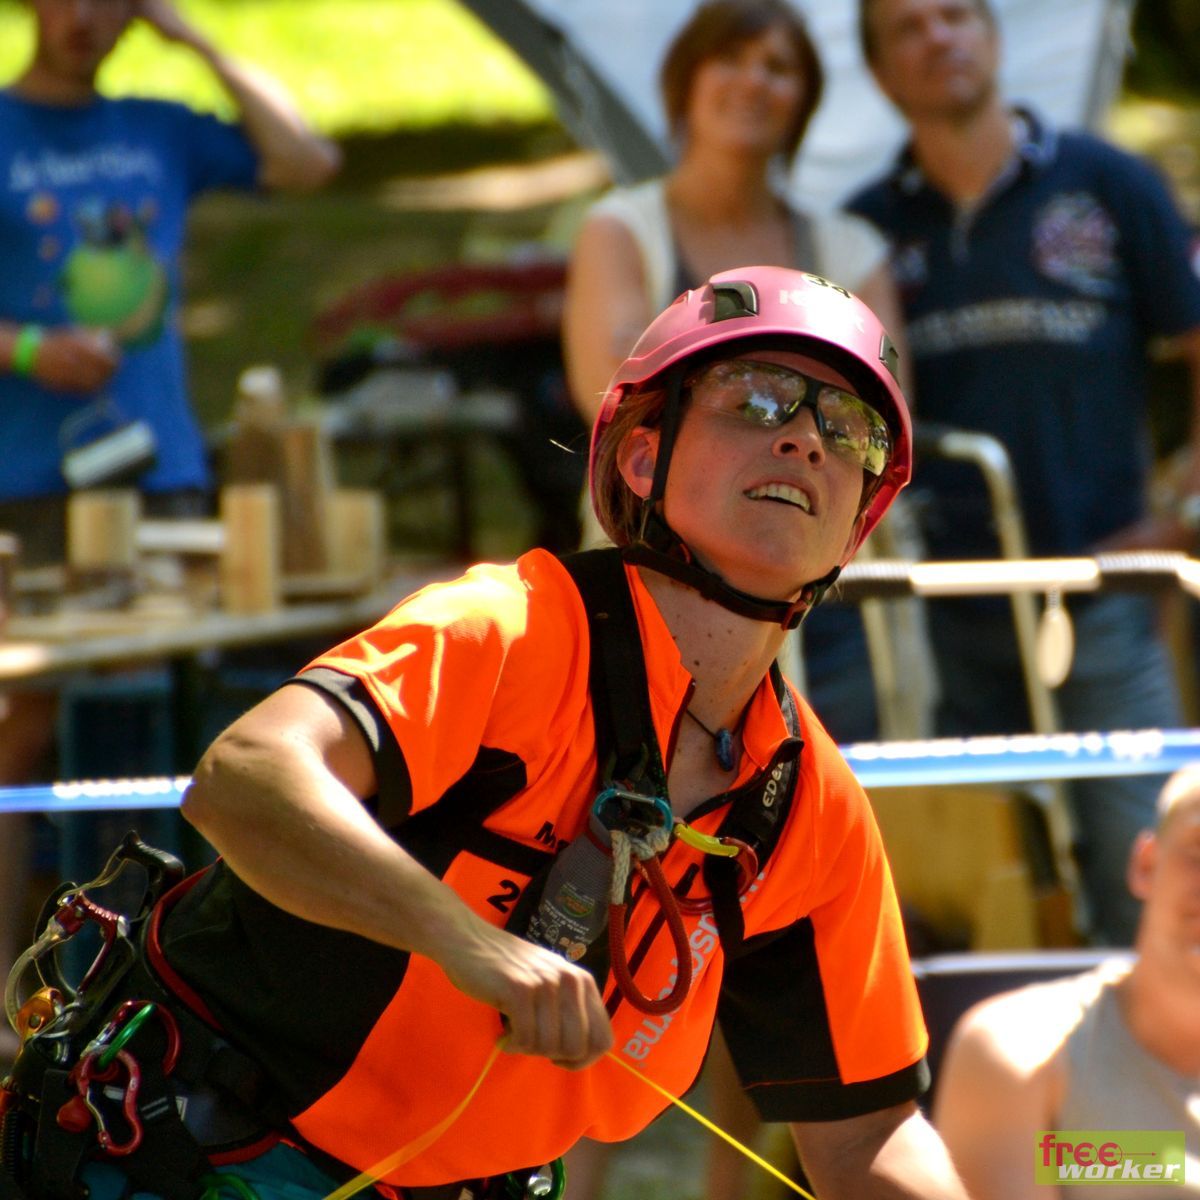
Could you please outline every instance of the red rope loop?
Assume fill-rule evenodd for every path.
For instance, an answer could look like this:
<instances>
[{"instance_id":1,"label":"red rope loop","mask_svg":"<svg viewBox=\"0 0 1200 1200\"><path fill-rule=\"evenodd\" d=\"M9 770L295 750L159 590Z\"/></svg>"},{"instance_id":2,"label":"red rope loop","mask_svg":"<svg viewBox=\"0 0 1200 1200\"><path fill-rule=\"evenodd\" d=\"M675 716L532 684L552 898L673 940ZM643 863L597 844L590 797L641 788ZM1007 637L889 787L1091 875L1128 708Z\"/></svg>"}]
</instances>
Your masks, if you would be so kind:
<instances>
[{"instance_id":1,"label":"red rope loop","mask_svg":"<svg viewBox=\"0 0 1200 1200\"><path fill-rule=\"evenodd\" d=\"M658 900L670 931L676 954L677 972L673 987L667 995L654 1000L645 996L638 987L629 968L625 942L626 903L610 903L608 929L611 966L619 991L638 1010L651 1015L662 1015L673 1012L680 1007L687 996L692 982L692 965L691 948L676 898L664 875L657 856L639 861L638 866Z\"/></svg>"}]
</instances>

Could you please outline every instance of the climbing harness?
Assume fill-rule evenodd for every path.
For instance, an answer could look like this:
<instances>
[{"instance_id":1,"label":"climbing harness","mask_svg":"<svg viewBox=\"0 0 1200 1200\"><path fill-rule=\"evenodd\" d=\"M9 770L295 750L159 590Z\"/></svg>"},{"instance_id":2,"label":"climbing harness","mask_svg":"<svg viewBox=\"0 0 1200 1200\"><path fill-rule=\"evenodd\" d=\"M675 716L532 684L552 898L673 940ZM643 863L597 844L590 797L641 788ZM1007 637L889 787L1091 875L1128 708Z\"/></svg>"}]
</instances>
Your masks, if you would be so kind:
<instances>
[{"instance_id":1,"label":"climbing harness","mask_svg":"<svg viewBox=\"0 0 1200 1200\"><path fill-rule=\"evenodd\" d=\"M148 963L159 901L181 885L184 867L175 857L151 847L130 832L96 878L85 884L66 883L55 890L42 913L35 942L16 960L5 987L5 1015L21 1040L16 1062L0 1084L0 1200L78 1200L90 1190L90 1174L106 1165L119 1167L130 1188L175 1200L193 1200L216 1185L202 1181L223 1158L224 1144L264 1149L278 1139L270 1120L272 1105L258 1066L224 1040L165 988ZM146 872L145 890L131 916L107 908L94 897L133 865ZM99 935L99 948L77 985L69 982L57 952L87 928ZM222 1174L221 1188L237 1188ZM220 1105L220 1121L210 1115Z\"/></svg>"},{"instance_id":2,"label":"climbing harness","mask_svg":"<svg viewBox=\"0 0 1200 1200\"><path fill-rule=\"evenodd\" d=\"M692 980L692 958L683 916L712 912L721 930L730 934L729 951L735 952L741 929L740 903L767 861L790 804L799 740L791 738L782 761L763 783L730 805L730 812L718 835L704 834L673 814L667 796L665 771L650 712L647 679L621 552L609 549L567 556L563 561L583 599L588 616L591 649L589 679L595 723L600 788L585 829L531 885L508 927L590 969L603 987L609 968L620 996L645 1014L664 1015L678 1010L688 995ZM646 996L634 980L626 944L627 916L635 873L657 904L671 938L677 967L669 992L659 998ZM688 893L695 871L676 894L663 873L661 857L676 838L704 856L703 873L710 895L697 897ZM790 726L795 729L796 715L783 681L774 678ZM598 937L607 924L607 946ZM531 898L540 897L530 916Z\"/></svg>"},{"instance_id":3,"label":"climbing harness","mask_svg":"<svg viewBox=\"0 0 1200 1200\"><path fill-rule=\"evenodd\" d=\"M602 986L610 964L621 995L637 1008L648 1001L632 981L625 952L625 906L632 874L641 876L662 907L665 915L712 913L726 957L737 958L744 950L741 901L771 857L792 802L800 750L799 717L789 691L775 670L771 678L791 735L763 777L711 803L730 805L716 835L704 833L671 813L661 759L650 717L647 685L636 621L619 551L609 549L572 554L562 560L581 594L588 616L591 651L590 688L596 728L597 760L607 765L584 831L532 878L507 925L594 972ZM469 1091L438 1124L329 1194L324 1200L346 1200L385 1177L449 1131L489 1075L503 1045L503 1038L494 1047ZM703 854L708 896L677 894L666 882L658 858L674 838ZM814 1198L787 1176L616 1054L611 1059L802 1197ZM679 979L657 1012L674 1011L690 989L691 954L675 935ZM477 825L504 799L488 796L470 812ZM554 1200L561 1188L561 1174L552 1174L553 1192L528 1191ZM471 849L497 853L494 841Z\"/></svg>"},{"instance_id":4,"label":"climbing harness","mask_svg":"<svg viewBox=\"0 0 1200 1200\"><path fill-rule=\"evenodd\" d=\"M170 992L151 970L161 916L198 877L184 881L182 864L129 833L96 879L84 885L66 884L55 890L39 922L42 932L15 963L5 988L5 1012L22 1041L14 1068L0 1083L0 1200L81 1200L91 1189L92 1172L110 1163L125 1175L127 1190L178 1200L259 1200L254 1187L230 1171L213 1168L256 1156L273 1146L288 1123L255 1062L235 1049ZM479 1200L560 1200L564 1177L560 1163L464 1184L460 1194ZM102 906L92 895L110 884L132 863L146 869L149 878L138 910L131 918ZM70 986L56 958L56 952L89 925L99 932L100 948L78 986ZM414 1156L453 1123L471 1096L408 1153ZM320 1167L338 1171L336 1165L319 1159Z\"/></svg>"}]
</instances>

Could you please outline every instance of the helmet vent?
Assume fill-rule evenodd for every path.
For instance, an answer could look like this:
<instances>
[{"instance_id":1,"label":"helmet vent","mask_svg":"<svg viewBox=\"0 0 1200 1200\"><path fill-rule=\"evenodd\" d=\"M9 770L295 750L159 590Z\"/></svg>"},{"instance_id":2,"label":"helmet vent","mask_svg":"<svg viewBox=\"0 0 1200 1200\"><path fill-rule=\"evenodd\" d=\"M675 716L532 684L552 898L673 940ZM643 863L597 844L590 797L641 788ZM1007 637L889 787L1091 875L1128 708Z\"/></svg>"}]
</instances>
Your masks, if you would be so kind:
<instances>
[{"instance_id":1,"label":"helmet vent","mask_svg":"<svg viewBox=\"0 0 1200 1200\"><path fill-rule=\"evenodd\" d=\"M717 322L725 320L758 315L758 295L751 283L743 281L732 281L713 285L714 312L713 321Z\"/></svg>"},{"instance_id":2,"label":"helmet vent","mask_svg":"<svg viewBox=\"0 0 1200 1200\"><path fill-rule=\"evenodd\" d=\"M880 360L897 383L899 383L898 369L899 363L899 354L894 344L885 331L881 339L879 355Z\"/></svg>"}]
</instances>

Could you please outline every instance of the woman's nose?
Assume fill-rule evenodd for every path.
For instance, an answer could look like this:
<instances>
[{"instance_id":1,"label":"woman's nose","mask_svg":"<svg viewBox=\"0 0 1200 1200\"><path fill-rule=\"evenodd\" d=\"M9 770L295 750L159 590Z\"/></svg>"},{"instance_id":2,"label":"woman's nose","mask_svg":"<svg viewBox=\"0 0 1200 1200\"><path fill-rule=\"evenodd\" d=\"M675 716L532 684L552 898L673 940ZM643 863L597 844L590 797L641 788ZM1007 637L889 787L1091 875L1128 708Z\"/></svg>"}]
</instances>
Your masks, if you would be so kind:
<instances>
[{"instance_id":1,"label":"woman's nose","mask_svg":"<svg viewBox=\"0 0 1200 1200\"><path fill-rule=\"evenodd\" d=\"M781 428L774 441L773 449L776 454L786 455L795 453L806 454L813 463L824 460L826 452L824 441L817 427L816 415L810 407L806 406Z\"/></svg>"}]
</instances>

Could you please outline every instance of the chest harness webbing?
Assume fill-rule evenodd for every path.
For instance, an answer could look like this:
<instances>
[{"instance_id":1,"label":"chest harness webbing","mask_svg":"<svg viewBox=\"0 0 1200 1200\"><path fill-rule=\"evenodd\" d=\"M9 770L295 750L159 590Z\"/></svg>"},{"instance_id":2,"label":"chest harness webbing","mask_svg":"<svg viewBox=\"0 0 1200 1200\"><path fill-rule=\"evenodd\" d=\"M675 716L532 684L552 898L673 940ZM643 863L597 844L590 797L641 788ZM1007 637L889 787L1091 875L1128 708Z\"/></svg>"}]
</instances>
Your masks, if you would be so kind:
<instances>
[{"instance_id":1,"label":"chest harness webbing","mask_svg":"<svg viewBox=\"0 0 1200 1200\"><path fill-rule=\"evenodd\" d=\"M561 560L579 591L587 615L590 646L589 686L595 723L598 778L601 794L612 788L666 798L666 775L650 709L649 690L637 620L620 550L610 548L576 553ZM705 854L702 871L708 902L689 900L685 894L675 898L684 911L712 910L725 957L736 958L746 949L740 897L770 859L790 811L799 774L798 761L803 745L795 702L774 663L769 675L789 731L767 770L739 789L712 797L690 814L697 817L728 803L729 809L716 834L719 839L745 848L736 858ZM632 973L658 930L653 924L649 935L628 965ZM694 881L695 872L686 872L677 890L686 893ZM618 912L610 924L610 948L624 914ZM757 866L747 879L745 853ZM691 954L684 954L679 965L681 975Z\"/></svg>"}]
</instances>

